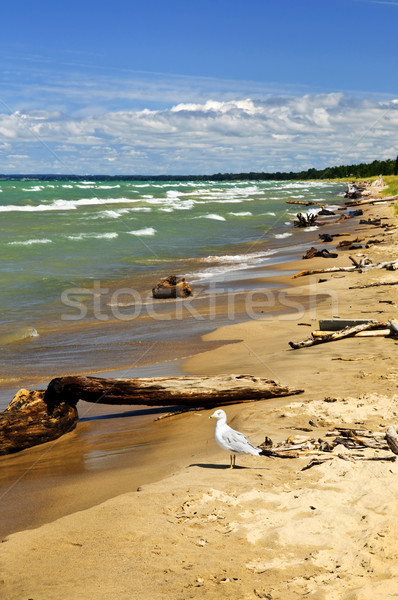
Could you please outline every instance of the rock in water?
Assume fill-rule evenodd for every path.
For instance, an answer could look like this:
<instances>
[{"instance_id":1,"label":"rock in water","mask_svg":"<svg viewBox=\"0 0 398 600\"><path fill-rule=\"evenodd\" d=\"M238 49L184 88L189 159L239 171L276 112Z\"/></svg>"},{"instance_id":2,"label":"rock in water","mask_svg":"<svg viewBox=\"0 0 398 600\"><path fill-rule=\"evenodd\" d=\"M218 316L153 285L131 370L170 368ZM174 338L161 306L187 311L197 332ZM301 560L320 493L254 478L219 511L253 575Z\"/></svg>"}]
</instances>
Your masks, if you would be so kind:
<instances>
[{"instance_id":1,"label":"rock in water","mask_svg":"<svg viewBox=\"0 0 398 600\"><path fill-rule=\"evenodd\" d=\"M157 285L152 289L152 293L153 297L158 299L177 298L184 298L188 297L192 295L192 291L191 287L187 284L184 277L178 277L175 275L171 275L157 283Z\"/></svg>"}]
</instances>

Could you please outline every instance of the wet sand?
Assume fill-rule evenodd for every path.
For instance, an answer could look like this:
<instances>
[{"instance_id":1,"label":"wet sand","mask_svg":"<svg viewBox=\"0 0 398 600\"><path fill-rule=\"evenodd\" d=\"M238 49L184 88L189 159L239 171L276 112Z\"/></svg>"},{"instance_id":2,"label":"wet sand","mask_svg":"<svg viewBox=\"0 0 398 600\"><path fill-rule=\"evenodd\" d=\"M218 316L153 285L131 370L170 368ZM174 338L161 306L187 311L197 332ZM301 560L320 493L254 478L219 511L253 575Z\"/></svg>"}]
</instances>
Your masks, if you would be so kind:
<instances>
[{"instance_id":1,"label":"wet sand","mask_svg":"<svg viewBox=\"0 0 398 600\"><path fill-rule=\"evenodd\" d=\"M230 459L214 444L214 424L206 418L211 411L199 411L156 423L155 437L142 453L142 473L135 479L129 466L102 476L105 498L114 489L116 497L92 508L69 515L34 530L11 535L0 548L3 596L8 598L60 596L66 600L80 597L113 598L218 598L222 596L237 600L257 598L286 599L301 597L350 599L393 598L398 582L396 529L398 472L395 463L368 463L337 459L302 473L308 459L281 460L247 456L237 458L238 468L232 472L225 469ZM298 397L227 407L228 421L258 445L267 435L277 442L316 422L308 436L323 436L333 425L362 426L379 431L397 422L396 372L392 358L397 342L383 338L354 338L296 351L290 349L287 342L306 338L319 319L335 316L387 319L395 316L398 297L394 286L350 291L352 285L395 280L394 272L380 270L361 273L338 273L294 279L277 274L274 279L278 285L273 315L263 303L274 301L269 295L257 298L257 319L226 326L206 335L206 340L218 343L218 347L188 359L182 368L189 374L247 373L275 379L306 390ZM384 235L384 243L363 251L375 261L396 258L398 235L366 226L366 237ZM349 263L347 251L341 251L338 260L314 259L285 265L287 271ZM60 462L71 449L74 435L84 437L87 420L73 433L61 439ZM49 490L47 499L56 505L69 495L62 487ZM388 206L370 207L366 216L392 216ZM130 434L127 416L119 420L120 433L125 441ZM39 451L39 447L5 460L21 461ZM76 489L90 497L89 486L82 482ZM128 493L117 497L129 483ZM148 472L155 476L145 482ZM41 522L50 520L48 512Z\"/></svg>"}]
</instances>

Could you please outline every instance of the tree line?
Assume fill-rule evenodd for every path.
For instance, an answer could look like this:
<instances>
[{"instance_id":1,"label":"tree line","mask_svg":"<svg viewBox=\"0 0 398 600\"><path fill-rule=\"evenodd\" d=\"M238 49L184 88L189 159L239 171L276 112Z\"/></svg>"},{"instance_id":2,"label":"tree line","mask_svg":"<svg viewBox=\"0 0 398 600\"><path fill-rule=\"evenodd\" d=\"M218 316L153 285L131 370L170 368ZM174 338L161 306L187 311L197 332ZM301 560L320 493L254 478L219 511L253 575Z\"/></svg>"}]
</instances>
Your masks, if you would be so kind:
<instances>
[{"instance_id":1,"label":"tree line","mask_svg":"<svg viewBox=\"0 0 398 600\"><path fill-rule=\"evenodd\" d=\"M311 168L307 170L298 172L276 172L270 173L260 172L218 173L211 175L170 175L166 174L158 175L88 175L84 176L73 174L66 175L58 174L38 174L0 175L0 179L15 180L25 179L32 180L59 180L71 180L80 181L88 177L93 180L128 181L235 181L243 180L264 181L307 180L353 178L366 178L381 175L398 175L398 157L394 159L388 159L383 161L375 160L370 163L362 163L358 164L333 166L322 169Z\"/></svg>"}]
</instances>

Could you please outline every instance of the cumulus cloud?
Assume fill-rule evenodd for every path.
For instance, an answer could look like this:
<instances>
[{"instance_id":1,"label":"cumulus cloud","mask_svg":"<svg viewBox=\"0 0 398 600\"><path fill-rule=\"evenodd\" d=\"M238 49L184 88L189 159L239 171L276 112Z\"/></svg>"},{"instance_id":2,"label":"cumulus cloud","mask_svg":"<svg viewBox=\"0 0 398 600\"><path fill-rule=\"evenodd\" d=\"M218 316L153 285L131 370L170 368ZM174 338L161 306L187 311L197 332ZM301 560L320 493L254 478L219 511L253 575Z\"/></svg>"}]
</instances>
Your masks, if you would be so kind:
<instances>
[{"instance_id":1,"label":"cumulus cloud","mask_svg":"<svg viewBox=\"0 0 398 600\"><path fill-rule=\"evenodd\" d=\"M217 171L296 170L313 166L319 167L359 160L370 160L390 157L398 134L398 100L380 101L350 97L340 93L290 97L272 96L263 99L209 100L202 102L178 103L162 110L151 109L110 111L99 114L95 111L78 117L58 111L23 111L0 115L0 135L10 154L21 154L21 143L31 157L37 155L36 171L41 171L40 162L43 158L43 151L39 155L37 148L41 144L55 154L67 171L80 171L84 163L84 170L95 173L104 169L108 172L141 173L212 173Z\"/></svg>"}]
</instances>

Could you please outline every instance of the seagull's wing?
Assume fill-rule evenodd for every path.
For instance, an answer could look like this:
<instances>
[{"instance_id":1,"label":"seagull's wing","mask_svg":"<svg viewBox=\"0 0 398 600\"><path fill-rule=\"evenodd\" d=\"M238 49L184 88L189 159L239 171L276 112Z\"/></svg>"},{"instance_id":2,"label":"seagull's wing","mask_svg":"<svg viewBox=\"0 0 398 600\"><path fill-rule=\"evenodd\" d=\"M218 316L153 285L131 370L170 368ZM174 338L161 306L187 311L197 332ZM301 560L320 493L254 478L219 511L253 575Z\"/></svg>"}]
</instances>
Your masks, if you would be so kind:
<instances>
[{"instance_id":1,"label":"seagull's wing","mask_svg":"<svg viewBox=\"0 0 398 600\"><path fill-rule=\"evenodd\" d=\"M226 448L232 452L237 453L242 453L259 454L260 450L249 441L244 434L233 429L227 426L221 431L220 441Z\"/></svg>"}]
</instances>

